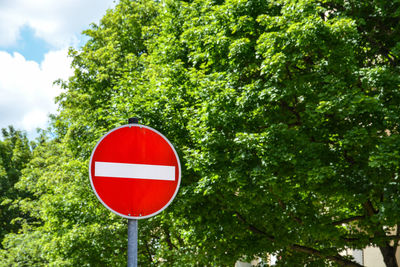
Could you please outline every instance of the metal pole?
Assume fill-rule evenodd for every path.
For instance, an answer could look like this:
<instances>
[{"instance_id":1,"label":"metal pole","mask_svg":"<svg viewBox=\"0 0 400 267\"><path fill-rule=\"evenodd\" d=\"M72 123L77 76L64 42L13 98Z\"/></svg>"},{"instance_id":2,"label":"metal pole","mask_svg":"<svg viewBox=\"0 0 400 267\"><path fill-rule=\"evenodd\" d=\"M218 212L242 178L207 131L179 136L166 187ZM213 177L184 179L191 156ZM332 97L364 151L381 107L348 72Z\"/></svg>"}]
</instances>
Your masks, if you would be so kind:
<instances>
[{"instance_id":1,"label":"metal pole","mask_svg":"<svg viewBox=\"0 0 400 267\"><path fill-rule=\"evenodd\" d=\"M138 259L138 220L136 219L128 219L128 237L127 266L130 267L137 267ZM138 118L133 117L128 119L128 123L131 124L137 124L138 122Z\"/></svg>"},{"instance_id":2,"label":"metal pole","mask_svg":"<svg viewBox=\"0 0 400 267\"><path fill-rule=\"evenodd\" d=\"M138 220L136 219L128 219L128 255L127 266L130 267L137 267L138 257L137 258L138 252L137 254L138 246Z\"/></svg>"}]
</instances>

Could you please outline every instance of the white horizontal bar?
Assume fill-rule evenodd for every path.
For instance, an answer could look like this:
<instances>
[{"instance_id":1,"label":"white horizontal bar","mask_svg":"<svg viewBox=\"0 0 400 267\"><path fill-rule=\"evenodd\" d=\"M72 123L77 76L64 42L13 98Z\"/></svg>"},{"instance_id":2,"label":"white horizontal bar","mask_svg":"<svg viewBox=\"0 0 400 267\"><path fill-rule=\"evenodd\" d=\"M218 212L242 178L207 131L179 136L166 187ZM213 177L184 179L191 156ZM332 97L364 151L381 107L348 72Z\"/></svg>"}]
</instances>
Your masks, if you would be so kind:
<instances>
[{"instance_id":1,"label":"white horizontal bar","mask_svg":"<svg viewBox=\"0 0 400 267\"><path fill-rule=\"evenodd\" d=\"M175 166L152 165L138 164L119 163L105 162L95 162L95 176L105 177L124 178L141 179L164 180L175 181Z\"/></svg>"}]
</instances>

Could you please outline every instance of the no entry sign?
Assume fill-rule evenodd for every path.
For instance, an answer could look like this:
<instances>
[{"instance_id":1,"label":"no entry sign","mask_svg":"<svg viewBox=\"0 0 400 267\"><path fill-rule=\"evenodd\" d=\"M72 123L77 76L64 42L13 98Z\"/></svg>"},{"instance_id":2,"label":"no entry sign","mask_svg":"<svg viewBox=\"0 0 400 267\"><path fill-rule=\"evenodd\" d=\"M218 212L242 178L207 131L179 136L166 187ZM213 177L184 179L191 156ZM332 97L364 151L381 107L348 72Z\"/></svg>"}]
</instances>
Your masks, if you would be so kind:
<instances>
[{"instance_id":1,"label":"no entry sign","mask_svg":"<svg viewBox=\"0 0 400 267\"><path fill-rule=\"evenodd\" d=\"M161 212L171 203L178 191L180 183L181 170L178 156L174 148L167 138L157 131L149 127L137 124L129 124L114 129L103 136L97 144L92 153L89 165L89 174L92 187L99 200L103 205L116 214L129 219L139 219L151 217Z\"/></svg>"}]
</instances>

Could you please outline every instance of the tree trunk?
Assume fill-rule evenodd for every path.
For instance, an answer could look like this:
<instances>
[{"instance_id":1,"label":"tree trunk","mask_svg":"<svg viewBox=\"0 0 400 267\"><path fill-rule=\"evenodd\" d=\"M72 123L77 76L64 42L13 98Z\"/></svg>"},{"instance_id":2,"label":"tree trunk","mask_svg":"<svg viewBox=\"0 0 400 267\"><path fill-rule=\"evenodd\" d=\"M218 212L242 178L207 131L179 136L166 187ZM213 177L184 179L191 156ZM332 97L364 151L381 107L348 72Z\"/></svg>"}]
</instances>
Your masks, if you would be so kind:
<instances>
[{"instance_id":1,"label":"tree trunk","mask_svg":"<svg viewBox=\"0 0 400 267\"><path fill-rule=\"evenodd\" d=\"M393 247L389 245L383 247L379 247L381 252L384 259L384 261L387 267L398 267L397 261L396 258L396 252L397 246L395 247Z\"/></svg>"}]
</instances>

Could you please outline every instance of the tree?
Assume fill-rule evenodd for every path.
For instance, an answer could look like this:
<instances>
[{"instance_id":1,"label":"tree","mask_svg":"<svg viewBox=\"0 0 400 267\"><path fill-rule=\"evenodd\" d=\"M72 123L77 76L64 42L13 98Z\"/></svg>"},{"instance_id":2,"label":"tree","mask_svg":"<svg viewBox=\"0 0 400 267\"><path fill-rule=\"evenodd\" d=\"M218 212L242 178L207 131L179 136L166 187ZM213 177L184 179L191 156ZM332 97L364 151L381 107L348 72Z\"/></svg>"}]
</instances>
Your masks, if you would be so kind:
<instances>
[{"instance_id":1,"label":"tree","mask_svg":"<svg viewBox=\"0 0 400 267\"><path fill-rule=\"evenodd\" d=\"M173 204L160 215L140 223L140 262L146 266L232 266L237 259L265 258L266 253L278 253L280 266L360 266L351 258L339 254L347 248L359 249L371 245L379 247L387 266L397 266L395 255L399 239L399 175L400 71L399 67L400 49L399 2L287 0L259 1L255 0L133 1L123 0L102 19L101 23L86 31L90 39L80 51L71 51L75 73L69 80L61 83L67 91L58 98L60 112L54 119L52 133L56 137L40 148L48 154L38 160L44 168L38 173L38 165L32 167L20 184L36 181L29 190L38 193L37 216L44 223L10 239L8 251L24 251L14 240L35 240L30 243L42 245L42 263L73 265L125 265L126 222L110 213L101 206L90 191L87 164L91 151L99 138L109 130L125 123L128 117L137 116L141 122L162 132L176 146L183 165L182 186Z\"/></svg>"},{"instance_id":2,"label":"tree","mask_svg":"<svg viewBox=\"0 0 400 267\"><path fill-rule=\"evenodd\" d=\"M156 55L151 61L165 72L158 71L158 81L169 89L169 95L182 97L186 107L176 105L187 120L185 128L189 130L183 151L187 168L194 171L201 178L189 187L192 191L182 217L195 207L196 212L189 224L198 242L210 247L222 248L234 255L250 256L276 251L282 256L282 264L321 264L320 260L341 265L358 265L338 253L346 248L362 248L368 245L379 246L387 266L397 266L394 254L397 248L398 188L398 122L399 79L398 26L392 18L398 18L399 3L304 1L227 1L220 3L213 1L194 1L189 4L183 2L171 4L170 11L175 12L178 5L186 17L181 22L178 15L174 14L174 26L160 32L166 42L154 42Z\"/></svg>"},{"instance_id":3,"label":"tree","mask_svg":"<svg viewBox=\"0 0 400 267\"><path fill-rule=\"evenodd\" d=\"M17 183L21 176L21 172L24 168L31 157L31 146L27 138L25 133L14 129L14 127L10 126L7 128L2 128L2 140L0 140L0 221L1 225L0 230L0 249L1 247L1 242L6 234L19 231L21 225L20 220L25 217L21 210L17 207L16 202L21 198L27 197L27 194L14 188L15 183Z\"/></svg>"}]
</instances>

